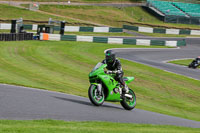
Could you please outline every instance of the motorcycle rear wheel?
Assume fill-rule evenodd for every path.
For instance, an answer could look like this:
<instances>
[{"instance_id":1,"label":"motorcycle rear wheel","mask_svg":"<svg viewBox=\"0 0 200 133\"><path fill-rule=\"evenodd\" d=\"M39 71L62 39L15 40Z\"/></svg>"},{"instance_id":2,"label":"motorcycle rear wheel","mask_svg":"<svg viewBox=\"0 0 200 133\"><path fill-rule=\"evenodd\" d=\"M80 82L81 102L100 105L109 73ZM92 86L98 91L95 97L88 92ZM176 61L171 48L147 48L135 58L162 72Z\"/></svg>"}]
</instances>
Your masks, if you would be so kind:
<instances>
[{"instance_id":1,"label":"motorcycle rear wheel","mask_svg":"<svg viewBox=\"0 0 200 133\"><path fill-rule=\"evenodd\" d=\"M103 91L100 95L97 89L97 85L92 84L92 86L91 84L88 90L88 95L90 100L94 105L99 106L103 104L104 102L104 95Z\"/></svg>"},{"instance_id":2,"label":"motorcycle rear wheel","mask_svg":"<svg viewBox=\"0 0 200 133\"><path fill-rule=\"evenodd\" d=\"M120 101L120 103L123 107L123 108L127 110L131 110L135 108L136 104L136 96L133 90L129 89L129 95L132 95L133 98L129 99L131 98L125 97L121 100L123 101Z\"/></svg>"}]
</instances>

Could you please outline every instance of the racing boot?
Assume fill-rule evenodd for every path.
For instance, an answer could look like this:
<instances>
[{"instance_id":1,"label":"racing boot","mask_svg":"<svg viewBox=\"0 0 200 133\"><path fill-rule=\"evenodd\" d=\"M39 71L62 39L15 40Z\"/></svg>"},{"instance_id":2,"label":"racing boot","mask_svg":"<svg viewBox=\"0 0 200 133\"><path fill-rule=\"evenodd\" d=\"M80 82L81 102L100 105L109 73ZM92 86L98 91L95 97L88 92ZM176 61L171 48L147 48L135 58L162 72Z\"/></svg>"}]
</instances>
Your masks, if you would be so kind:
<instances>
[{"instance_id":1,"label":"racing boot","mask_svg":"<svg viewBox=\"0 0 200 133\"><path fill-rule=\"evenodd\" d=\"M129 93L129 89L127 85L125 83L123 89L123 90L125 93Z\"/></svg>"},{"instance_id":2,"label":"racing boot","mask_svg":"<svg viewBox=\"0 0 200 133\"><path fill-rule=\"evenodd\" d=\"M126 93L129 93L129 89L127 85L125 84L124 84L122 89L122 93L120 98L123 99L124 99Z\"/></svg>"}]
</instances>

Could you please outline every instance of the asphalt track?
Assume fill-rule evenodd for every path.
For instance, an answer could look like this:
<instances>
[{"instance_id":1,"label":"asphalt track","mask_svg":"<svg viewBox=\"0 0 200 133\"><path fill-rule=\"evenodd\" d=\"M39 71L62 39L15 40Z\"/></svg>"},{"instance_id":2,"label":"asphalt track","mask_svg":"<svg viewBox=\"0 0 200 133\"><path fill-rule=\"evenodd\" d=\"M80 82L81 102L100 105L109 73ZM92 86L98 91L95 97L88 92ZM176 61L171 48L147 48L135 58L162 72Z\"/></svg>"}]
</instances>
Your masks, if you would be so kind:
<instances>
[{"instance_id":1,"label":"asphalt track","mask_svg":"<svg viewBox=\"0 0 200 133\"><path fill-rule=\"evenodd\" d=\"M178 48L174 49L115 49L117 56L128 60L137 62L151 66L161 69L171 72L186 76L195 79L200 80L200 70L198 69L190 69L187 67L183 67L185 66L171 64L167 63L167 61L177 59L191 58L193 59L199 56L200 56L200 38L154 38L146 38L149 39L155 39L160 40L158 39L173 40L177 40L186 39L187 46L185 47Z\"/></svg>"},{"instance_id":2,"label":"asphalt track","mask_svg":"<svg viewBox=\"0 0 200 133\"><path fill-rule=\"evenodd\" d=\"M185 126L187 127L200 128L200 122L169 116L152 112L136 109L129 111L124 110L120 105L116 105L109 103L104 103L104 105L100 107L93 106L90 102L88 98L85 98L66 94L35 89L28 88L9 85L0 85L0 119L24 120L43 119L51 119L71 121L107 121L129 123L142 123L151 124L172 125Z\"/></svg>"},{"instance_id":3,"label":"asphalt track","mask_svg":"<svg viewBox=\"0 0 200 133\"><path fill-rule=\"evenodd\" d=\"M108 103L104 103L104 105L100 107L93 106L90 102L88 98L86 98L65 94L61 93L29 88L2 84L0 87L0 119L24 120L43 119L51 119L71 121L106 121L128 123L138 123L151 124L170 125L183 126L187 127L200 128L200 122L185 119L161 114L138 109L135 109L131 111L126 111L119 105ZM198 44L198 39L193 39L191 40L186 40L189 46L178 49L170 49L166 50L156 49L149 50L137 49L126 49L126 53L124 50L117 50L117 55L120 57L139 62L160 68L164 69L168 68L168 64L163 63L163 61L171 59L190 57L193 58L197 56L200 47ZM194 79L199 77L195 73L200 71L177 66L173 65L169 68L171 72L174 69L184 69L184 72L188 71L188 73L196 72L191 75ZM175 71L178 72L178 70Z\"/></svg>"}]
</instances>

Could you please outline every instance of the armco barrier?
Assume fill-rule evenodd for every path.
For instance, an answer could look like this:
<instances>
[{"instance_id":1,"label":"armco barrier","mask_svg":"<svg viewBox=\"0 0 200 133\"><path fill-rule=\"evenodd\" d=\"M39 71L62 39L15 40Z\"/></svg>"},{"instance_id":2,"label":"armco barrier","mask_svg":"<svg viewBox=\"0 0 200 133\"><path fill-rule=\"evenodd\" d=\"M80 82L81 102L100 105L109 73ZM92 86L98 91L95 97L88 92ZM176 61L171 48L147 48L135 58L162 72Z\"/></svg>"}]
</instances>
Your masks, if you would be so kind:
<instances>
[{"instance_id":1,"label":"armco barrier","mask_svg":"<svg viewBox=\"0 0 200 133\"><path fill-rule=\"evenodd\" d=\"M164 29L157 28L153 28L153 33L157 33L166 34L166 30Z\"/></svg>"},{"instance_id":2,"label":"armco barrier","mask_svg":"<svg viewBox=\"0 0 200 133\"><path fill-rule=\"evenodd\" d=\"M93 42L100 43L108 43L108 38L106 37L93 37Z\"/></svg>"},{"instance_id":3,"label":"armco barrier","mask_svg":"<svg viewBox=\"0 0 200 133\"><path fill-rule=\"evenodd\" d=\"M138 26L137 28L137 26L123 25L123 29L130 30L138 31L138 32L153 33L167 34L182 35L200 35L200 30L195 30L179 29L164 29L158 28L142 27Z\"/></svg>"},{"instance_id":4,"label":"armco barrier","mask_svg":"<svg viewBox=\"0 0 200 133\"><path fill-rule=\"evenodd\" d=\"M191 35L191 31L190 30L180 29L180 30L179 34L183 35L181 34Z\"/></svg>"},{"instance_id":5,"label":"armco barrier","mask_svg":"<svg viewBox=\"0 0 200 133\"><path fill-rule=\"evenodd\" d=\"M136 46L136 39L123 39L123 44L134 45L135 44Z\"/></svg>"},{"instance_id":6,"label":"armco barrier","mask_svg":"<svg viewBox=\"0 0 200 133\"><path fill-rule=\"evenodd\" d=\"M122 28L108 27L88 27L72 26L65 26L65 27L64 31L67 32L106 32L104 33L113 32L123 32L123 29ZM23 27L24 25L24 30L37 30L38 25L36 24L30 25L32 24L24 24ZM6 24L2 23L2 25L0 22L0 29L11 29L11 24ZM54 30L56 31L60 31L60 26L54 26Z\"/></svg>"},{"instance_id":7,"label":"armco barrier","mask_svg":"<svg viewBox=\"0 0 200 133\"><path fill-rule=\"evenodd\" d=\"M11 28L11 24L1 23L0 24L0 29L3 30L10 30Z\"/></svg>"},{"instance_id":8,"label":"armco barrier","mask_svg":"<svg viewBox=\"0 0 200 133\"><path fill-rule=\"evenodd\" d=\"M65 26L65 30L63 31L68 32L106 32L104 33L113 32L123 32L123 29L121 28L105 27L88 27L72 26ZM23 25L25 30L37 30L37 26L39 25L29 25L25 24L27 25ZM60 29L60 26L54 26L54 30L57 31L61 30Z\"/></svg>"},{"instance_id":9,"label":"armco barrier","mask_svg":"<svg viewBox=\"0 0 200 133\"><path fill-rule=\"evenodd\" d=\"M186 46L186 41L185 40L181 40L177 42L177 46Z\"/></svg>"},{"instance_id":10,"label":"armco barrier","mask_svg":"<svg viewBox=\"0 0 200 133\"><path fill-rule=\"evenodd\" d=\"M24 29L27 30L32 30L33 29L33 25L23 25Z\"/></svg>"},{"instance_id":11,"label":"armco barrier","mask_svg":"<svg viewBox=\"0 0 200 133\"><path fill-rule=\"evenodd\" d=\"M12 33L10 34L0 34L0 41L18 41L29 40L33 40L33 33Z\"/></svg>"},{"instance_id":12,"label":"armco barrier","mask_svg":"<svg viewBox=\"0 0 200 133\"><path fill-rule=\"evenodd\" d=\"M65 26L64 32L101 32L105 33L112 32L123 32L123 29L130 30L139 31L137 32L152 33L168 34L181 35L200 35L200 30L196 30L178 29L167 29L157 28L145 27L139 26L123 25L123 28L104 27L88 27L70 26ZM24 26L24 30L37 30L38 25L32 24L34 25L22 25ZM0 29L11 29L11 24L0 24ZM55 26L54 29L55 31L59 31L60 30L60 26Z\"/></svg>"},{"instance_id":13,"label":"armco barrier","mask_svg":"<svg viewBox=\"0 0 200 133\"><path fill-rule=\"evenodd\" d=\"M63 35L62 37L61 35L61 40L66 41L76 41L76 38L78 38L74 35Z\"/></svg>"},{"instance_id":14,"label":"armco barrier","mask_svg":"<svg viewBox=\"0 0 200 133\"><path fill-rule=\"evenodd\" d=\"M165 44L165 41L157 40L151 40L151 45L160 46L165 46L166 42Z\"/></svg>"},{"instance_id":15,"label":"armco barrier","mask_svg":"<svg viewBox=\"0 0 200 133\"><path fill-rule=\"evenodd\" d=\"M152 45L163 46L171 46L175 47L180 46L186 46L186 44L185 40L173 41L156 40L140 39L130 39L118 38L106 37L102 37L84 36L66 35L59 36L58 34L51 34L41 33L40 36L40 40L52 40L71 41L75 41L90 42L103 43L116 44L120 44L137 45L143 45L148 46ZM45 37L48 36L48 39Z\"/></svg>"}]
</instances>

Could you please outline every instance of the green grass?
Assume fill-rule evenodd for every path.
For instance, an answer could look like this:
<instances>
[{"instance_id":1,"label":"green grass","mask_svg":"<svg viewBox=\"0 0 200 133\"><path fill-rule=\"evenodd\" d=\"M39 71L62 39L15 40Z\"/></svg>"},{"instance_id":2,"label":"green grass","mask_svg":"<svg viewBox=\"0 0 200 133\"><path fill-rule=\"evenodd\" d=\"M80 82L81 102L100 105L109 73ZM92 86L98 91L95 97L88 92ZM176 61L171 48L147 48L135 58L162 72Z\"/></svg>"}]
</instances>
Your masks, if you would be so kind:
<instances>
[{"instance_id":1,"label":"green grass","mask_svg":"<svg viewBox=\"0 0 200 133\"><path fill-rule=\"evenodd\" d=\"M87 97L87 90L89 86L88 75L97 62L104 60L104 50L110 48L117 48L144 47L142 46L120 45L103 44L99 43L77 42L59 41L61 42L53 41L25 41L21 42L0 42L0 82L2 83L13 84L32 87L51 90ZM126 76L135 76L135 81L130 86L135 92L137 96L137 108L185 118L200 121L200 92L199 90L200 82L186 77L170 73L154 68L140 64L120 59Z\"/></svg>"},{"instance_id":2,"label":"green grass","mask_svg":"<svg viewBox=\"0 0 200 133\"><path fill-rule=\"evenodd\" d=\"M4 120L0 120L0 132L5 133L95 133L123 133L121 132L128 133L168 133L166 132L175 133L200 133L199 129L183 127L174 126L160 125L140 124L119 123L107 122L88 122L90 121L79 122L71 121L71 122L52 120L38 120L26 121Z\"/></svg>"},{"instance_id":3,"label":"green grass","mask_svg":"<svg viewBox=\"0 0 200 133\"><path fill-rule=\"evenodd\" d=\"M88 2L99 3L103 3L105 2L108 3L106 2L111 3L109 2L114 3L129 2L138 2L142 0L70 0L72 2ZM10 1L23 1L38 2L59 2L57 1L62 2L64 1L65 2L70 1L68 0L7 0ZM0 1L4 1L5 0L0 0Z\"/></svg>"},{"instance_id":4,"label":"green grass","mask_svg":"<svg viewBox=\"0 0 200 133\"><path fill-rule=\"evenodd\" d=\"M63 5L59 6L53 5L40 5L40 10L47 12L53 12L53 10L55 14L57 14L65 16L69 16L73 18L84 20L106 25L111 26L122 27L123 24L136 23L139 25L147 24L152 25L155 27L162 26L174 27L181 28L191 28L200 29L198 25L175 24L173 23L165 23L144 10L143 8L139 7L130 7L120 8L110 7L90 6L75 6L69 5L71 6Z\"/></svg>"},{"instance_id":5,"label":"green grass","mask_svg":"<svg viewBox=\"0 0 200 133\"><path fill-rule=\"evenodd\" d=\"M35 12L20 8L7 5L0 4L0 12L1 14L0 19L18 19L21 17L25 20L48 21L49 17L55 20L65 20L70 23L74 25L81 25L80 20L87 21L87 25L88 24L90 23L88 22L106 25L116 27L122 27L123 24L135 23L139 23L136 25L140 25L147 24L152 25L155 27L160 26L164 26L182 28L191 28L200 29L197 25L175 24L169 23L165 23L159 20L155 17L150 14L140 7L132 7L120 8L108 7L86 6L69 6L59 5L61 6L55 5L40 5L40 10L50 13L49 15L44 13L39 12ZM56 14L60 16L55 16L52 14ZM25 6L27 5L22 5Z\"/></svg>"},{"instance_id":6,"label":"green grass","mask_svg":"<svg viewBox=\"0 0 200 133\"><path fill-rule=\"evenodd\" d=\"M40 10L48 12L54 11L58 11L54 13L57 14L59 14L65 16L73 17L74 18L93 22L110 26L115 26L120 27L122 26L122 22L117 22L123 20L131 21L134 20L127 15L123 13L123 11L117 8L111 7L90 6L64 6L46 5L41 5L40 8Z\"/></svg>"},{"instance_id":7,"label":"green grass","mask_svg":"<svg viewBox=\"0 0 200 133\"><path fill-rule=\"evenodd\" d=\"M182 59L178 60L170 61L167 63L171 63L181 65L187 66L191 63L193 59Z\"/></svg>"},{"instance_id":8,"label":"green grass","mask_svg":"<svg viewBox=\"0 0 200 133\"><path fill-rule=\"evenodd\" d=\"M10 30L0 30L0 33L10 33Z\"/></svg>"},{"instance_id":9,"label":"green grass","mask_svg":"<svg viewBox=\"0 0 200 133\"><path fill-rule=\"evenodd\" d=\"M63 17L52 16L54 15L49 15L37 12L32 11L25 9L20 8L7 5L3 4L0 4L0 19L6 20L10 19L10 20L14 19L18 19L22 17L25 20L43 21L48 21L50 17L51 18L55 20L65 20L67 19ZM69 22L75 22L74 20L68 19L67 20ZM76 22L78 22L77 20Z\"/></svg>"},{"instance_id":10,"label":"green grass","mask_svg":"<svg viewBox=\"0 0 200 133\"><path fill-rule=\"evenodd\" d=\"M181 59L179 60L170 61L167 63L169 63L180 65L187 66L195 59ZM199 66L198 68L200 68Z\"/></svg>"}]
</instances>

